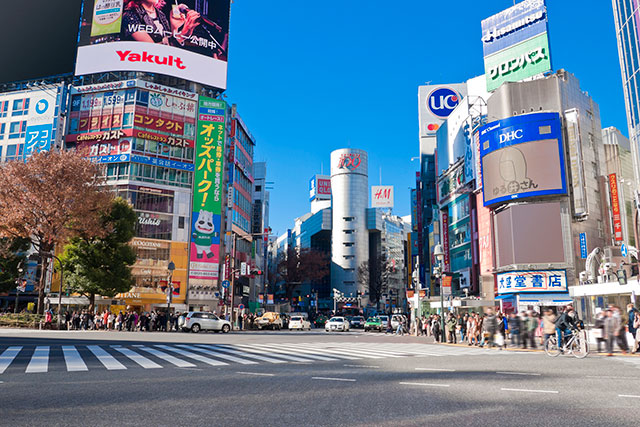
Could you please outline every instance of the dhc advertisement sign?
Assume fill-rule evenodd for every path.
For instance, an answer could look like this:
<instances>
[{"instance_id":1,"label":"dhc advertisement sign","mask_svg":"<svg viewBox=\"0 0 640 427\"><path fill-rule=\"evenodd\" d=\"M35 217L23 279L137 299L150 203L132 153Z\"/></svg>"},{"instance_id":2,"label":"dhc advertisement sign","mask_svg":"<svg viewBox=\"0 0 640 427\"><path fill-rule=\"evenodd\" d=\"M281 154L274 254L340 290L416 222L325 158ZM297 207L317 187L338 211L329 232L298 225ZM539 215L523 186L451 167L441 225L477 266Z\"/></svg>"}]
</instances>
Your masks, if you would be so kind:
<instances>
[{"instance_id":1,"label":"dhc advertisement sign","mask_svg":"<svg viewBox=\"0 0 640 427\"><path fill-rule=\"evenodd\" d=\"M562 144L560 117L558 113L532 113L492 122L480 128L479 133L484 201L485 206L526 197L562 194L567 193Z\"/></svg>"}]
</instances>

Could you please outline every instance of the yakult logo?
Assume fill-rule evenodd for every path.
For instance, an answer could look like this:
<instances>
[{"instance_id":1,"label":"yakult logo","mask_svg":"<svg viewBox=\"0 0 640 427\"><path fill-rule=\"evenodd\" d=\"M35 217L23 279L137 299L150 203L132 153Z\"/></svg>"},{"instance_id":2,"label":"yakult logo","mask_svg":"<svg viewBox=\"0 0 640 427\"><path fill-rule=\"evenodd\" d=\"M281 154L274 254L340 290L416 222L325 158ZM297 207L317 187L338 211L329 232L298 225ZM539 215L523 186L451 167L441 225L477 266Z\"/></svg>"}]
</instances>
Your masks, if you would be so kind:
<instances>
[{"instance_id":1,"label":"yakult logo","mask_svg":"<svg viewBox=\"0 0 640 427\"><path fill-rule=\"evenodd\" d=\"M187 69L183 62L181 58L170 55L168 56L152 55L145 51L142 52L142 54L137 53L133 53L129 50L125 51L116 51L117 55L118 55L121 62L127 61L132 62L143 62L154 63L159 65L163 65L174 66L182 70Z\"/></svg>"},{"instance_id":2,"label":"yakult logo","mask_svg":"<svg viewBox=\"0 0 640 427\"><path fill-rule=\"evenodd\" d=\"M427 98L427 109L440 118L447 118L460 102L461 98L459 94L452 89L446 87L442 87L432 91Z\"/></svg>"},{"instance_id":3,"label":"yakult logo","mask_svg":"<svg viewBox=\"0 0 640 427\"><path fill-rule=\"evenodd\" d=\"M508 132L500 134L499 136L499 140L501 144L507 142L512 141L523 138L523 132L522 128L517 130Z\"/></svg>"}]
</instances>

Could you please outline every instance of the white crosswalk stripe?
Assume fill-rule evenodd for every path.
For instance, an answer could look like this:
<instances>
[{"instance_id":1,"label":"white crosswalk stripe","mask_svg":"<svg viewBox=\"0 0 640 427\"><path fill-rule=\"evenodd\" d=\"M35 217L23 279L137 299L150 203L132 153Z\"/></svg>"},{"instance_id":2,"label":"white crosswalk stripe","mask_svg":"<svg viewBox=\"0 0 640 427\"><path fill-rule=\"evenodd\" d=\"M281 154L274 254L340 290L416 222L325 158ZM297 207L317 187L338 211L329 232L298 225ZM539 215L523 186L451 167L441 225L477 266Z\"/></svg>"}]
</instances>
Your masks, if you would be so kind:
<instances>
[{"instance_id":1,"label":"white crosswalk stripe","mask_svg":"<svg viewBox=\"0 0 640 427\"><path fill-rule=\"evenodd\" d=\"M175 367L182 368L194 368L206 365L219 367L234 364L244 365L331 362L352 360L434 356L439 357L472 356L476 355L533 354L482 349L475 347L460 347L413 343L329 342L280 342L276 343L232 344L150 344L63 346L10 346L0 350L0 374L7 375L23 369L25 373L44 373L63 369L69 372L80 372L94 369L123 370L134 368L154 369ZM640 358L615 358L640 368ZM55 362L62 357L64 364Z\"/></svg>"}]
</instances>

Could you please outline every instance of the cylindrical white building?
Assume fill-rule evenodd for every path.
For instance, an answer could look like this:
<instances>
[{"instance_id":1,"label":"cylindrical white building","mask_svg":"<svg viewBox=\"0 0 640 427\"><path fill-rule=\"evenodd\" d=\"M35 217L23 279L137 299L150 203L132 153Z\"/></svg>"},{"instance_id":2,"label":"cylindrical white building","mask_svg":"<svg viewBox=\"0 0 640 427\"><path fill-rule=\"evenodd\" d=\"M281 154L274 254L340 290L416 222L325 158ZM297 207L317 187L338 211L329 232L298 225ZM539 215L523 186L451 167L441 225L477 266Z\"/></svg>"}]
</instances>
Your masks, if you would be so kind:
<instances>
[{"instance_id":1,"label":"cylindrical white building","mask_svg":"<svg viewBox=\"0 0 640 427\"><path fill-rule=\"evenodd\" d=\"M368 206L368 160L366 151L356 149L341 149L331 152L332 222L332 251L331 280L332 288L336 288L348 296L356 297L358 290L363 291L367 289L358 283L358 267L369 259L369 242L366 218L366 210ZM366 298L361 301L366 305Z\"/></svg>"}]
</instances>

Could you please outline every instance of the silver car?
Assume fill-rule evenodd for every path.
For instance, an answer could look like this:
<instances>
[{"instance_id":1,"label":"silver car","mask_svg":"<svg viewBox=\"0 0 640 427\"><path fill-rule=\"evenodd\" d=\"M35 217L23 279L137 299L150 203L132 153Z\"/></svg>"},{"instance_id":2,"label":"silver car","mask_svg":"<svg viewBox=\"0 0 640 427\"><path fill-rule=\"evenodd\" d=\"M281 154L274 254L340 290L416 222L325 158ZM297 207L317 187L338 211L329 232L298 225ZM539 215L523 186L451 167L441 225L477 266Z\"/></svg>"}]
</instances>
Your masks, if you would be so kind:
<instances>
[{"instance_id":1,"label":"silver car","mask_svg":"<svg viewBox=\"0 0 640 427\"><path fill-rule=\"evenodd\" d=\"M349 322L346 318L342 317L333 317L327 321L325 325L325 332L334 331L342 331L344 332L349 331Z\"/></svg>"},{"instance_id":2,"label":"silver car","mask_svg":"<svg viewBox=\"0 0 640 427\"><path fill-rule=\"evenodd\" d=\"M215 332L219 332L228 333L231 329L231 324L229 321L222 319L212 312L187 312L184 323L182 327L183 331L190 331L194 333L198 333L202 330L211 330Z\"/></svg>"}]
</instances>

